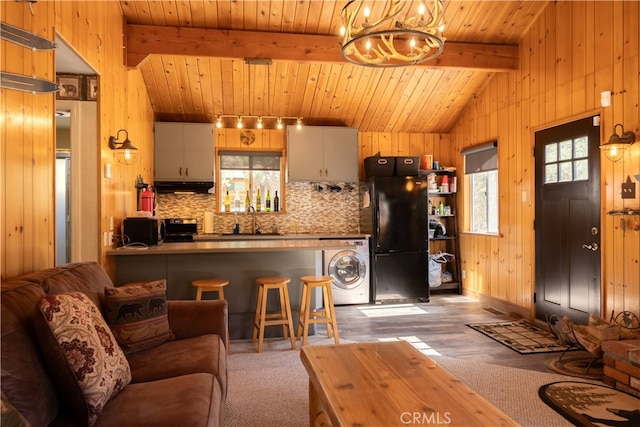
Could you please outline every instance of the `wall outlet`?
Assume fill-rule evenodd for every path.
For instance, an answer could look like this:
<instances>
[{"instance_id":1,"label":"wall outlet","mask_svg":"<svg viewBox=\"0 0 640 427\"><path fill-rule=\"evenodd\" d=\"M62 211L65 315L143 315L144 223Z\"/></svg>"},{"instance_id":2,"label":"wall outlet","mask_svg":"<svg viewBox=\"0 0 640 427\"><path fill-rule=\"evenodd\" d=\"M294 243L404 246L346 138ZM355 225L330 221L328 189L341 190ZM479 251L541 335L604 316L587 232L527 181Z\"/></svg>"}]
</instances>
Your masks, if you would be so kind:
<instances>
[{"instance_id":1,"label":"wall outlet","mask_svg":"<svg viewBox=\"0 0 640 427\"><path fill-rule=\"evenodd\" d=\"M114 230L114 220L113 216L110 216L109 219L109 230L112 231Z\"/></svg>"},{"instance_id":2,"label":"wall outlet","mask_svg":"<svg viewBox=\"0 0 640 427\"><path fill-rule=\"evenodd\" d=\"M109 236L108 232L104 232L103 235L103 246L109 246Z\"/></svg>"},{"instance_id":3,"label":"wall outlet","mask_svg":"<svg viewBox=\"0 0 640 427\"><path fill-rule=\"evenodd\" d=\"M113 231L109 231L111 232L108 232L108 245L111 246L114 242L114 235Z\"/></svg>"},{"instance_id":4,"label":"wall outlet","mask_svg":"<svg viewBox=\"0 0 640 427\"><path fill-rule=\"evenodd\" d=\"M463 269L461 273L462 279L466 279L466 270Z\"/></svg>"}]
</instances>

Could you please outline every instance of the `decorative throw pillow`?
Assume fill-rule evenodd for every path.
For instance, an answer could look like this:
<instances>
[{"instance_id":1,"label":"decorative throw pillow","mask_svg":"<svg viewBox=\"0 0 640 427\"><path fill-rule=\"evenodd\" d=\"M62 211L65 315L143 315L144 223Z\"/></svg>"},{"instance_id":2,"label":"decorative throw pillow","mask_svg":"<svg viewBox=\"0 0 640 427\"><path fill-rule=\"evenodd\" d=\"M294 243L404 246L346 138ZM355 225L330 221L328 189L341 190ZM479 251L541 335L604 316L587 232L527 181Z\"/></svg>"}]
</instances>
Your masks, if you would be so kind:
<instances>
[{"instance_id":1,"label":"decorative throw pillow","mask_svg":"<svg viewBox=\"0 0 640 427\"><path fill-rule=\"evenodd\" d=\"M166 280L152 281L154 282L132 284L105 289L105 304L107 321L117 341L126 354L154 347L175 338L169 326L167 310L166 291Z\"/></svg>"},{"instance_id":2,"label":"decorative throw pillow","mask_svg":"<svg viewBox=\"0 0 640 427\"><path fill-rule=\"evenodd\" d=\"M39 307L44 317L37 317L36 327L47 362L50 366L54 379L67 399L74 413L85 418L89 426L93 425L102 411L105 404L131 381L131 373L129 364L99 310L85 294L78 292L64 293L42 297Z\"/></svg>"}]
</instances>

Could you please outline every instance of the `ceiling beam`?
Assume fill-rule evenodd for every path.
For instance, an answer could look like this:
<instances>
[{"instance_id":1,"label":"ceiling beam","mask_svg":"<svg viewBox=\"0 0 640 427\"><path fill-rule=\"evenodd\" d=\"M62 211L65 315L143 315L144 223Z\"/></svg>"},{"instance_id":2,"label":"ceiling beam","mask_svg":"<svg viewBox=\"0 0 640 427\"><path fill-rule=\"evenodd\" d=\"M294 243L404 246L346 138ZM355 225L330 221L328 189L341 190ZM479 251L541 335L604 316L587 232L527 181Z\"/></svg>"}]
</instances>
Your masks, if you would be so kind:
<instances>
[{"instance_id":1,"label":"ceiling beam","mask_svg":"<svg viewBox=\"0 0 640 427\"><path fill-rule=\"evenodd\" d=\"M125 65L132 68L138 67L150 55L169 55L211 57L235 59L250 58L270 58L274 60L291 61L303 63L328 62L339 63L348 63L342 56L338 36L210 29L144 25L125 25ZM497 72L513 71L519 68L519 46L509 45L461 43L446 41L443 52L433 60L414 66L418 67L461 68Z\"/></svg>"}]
</instances>

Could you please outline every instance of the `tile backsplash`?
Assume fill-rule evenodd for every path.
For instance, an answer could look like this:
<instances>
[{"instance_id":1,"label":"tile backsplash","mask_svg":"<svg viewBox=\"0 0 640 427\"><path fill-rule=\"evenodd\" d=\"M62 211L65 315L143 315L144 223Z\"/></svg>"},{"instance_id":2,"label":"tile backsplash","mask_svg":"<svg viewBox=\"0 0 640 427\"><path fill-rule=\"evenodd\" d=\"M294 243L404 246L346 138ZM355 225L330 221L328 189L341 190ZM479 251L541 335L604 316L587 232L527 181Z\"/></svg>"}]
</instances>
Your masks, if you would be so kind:
<instances>
[{"instance_id":1,"label":"tile backsplash","mask_svg":"<svg viewBox=\"0 0 640 427\"><path fill-rule=\"evenodd\" d=\"M273 213L262 212L257 214L257 222L264 232L276 231L287 233L358 233L360 220L360 184L340 183L315 183L295 182L286 184L285 212ZM231 233L236 222L240 224L240 232L251 232L251 215L240 213L216 213L216 196L211 194L159 194L157 200L156 216L163 218L179 217L184 218L196 218L198 222L198 233L203 233L205 212L214 212L213 233Z\"/></svg>"}]
</instances>

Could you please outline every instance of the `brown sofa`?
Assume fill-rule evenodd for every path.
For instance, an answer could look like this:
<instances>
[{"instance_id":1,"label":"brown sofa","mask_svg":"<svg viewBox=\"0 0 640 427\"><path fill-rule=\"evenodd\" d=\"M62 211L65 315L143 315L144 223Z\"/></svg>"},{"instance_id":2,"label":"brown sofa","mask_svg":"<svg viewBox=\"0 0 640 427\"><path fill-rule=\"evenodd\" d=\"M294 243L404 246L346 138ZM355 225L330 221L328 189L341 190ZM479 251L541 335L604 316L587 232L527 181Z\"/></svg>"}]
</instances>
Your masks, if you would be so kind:
<instances>
[{"instance_id":1,"label":"brown sofa","mask_svg":"<svg viewBox=\"0 0 640 427\"><path fill-rule=\"evenodd\" d=\"M170 329L176 338L151 348L127 354L126 359L130 365L131 382L105 404L94 426L217 426L222 424L227 387L226 338L228 316L226 301L166 301ZM114 285L99 263L88 262L70 264L29 274L14 280L3 282L1 288L1 378L2 400L15 408L32 427L86 425L87 421L78 418L70 407L68 393L62 392L45 359L45 352L34 326L37 316L42 316L38 305L43 296L78 291L88 296L104 315L105 289Z\"/></svg>"}]
</instances>

